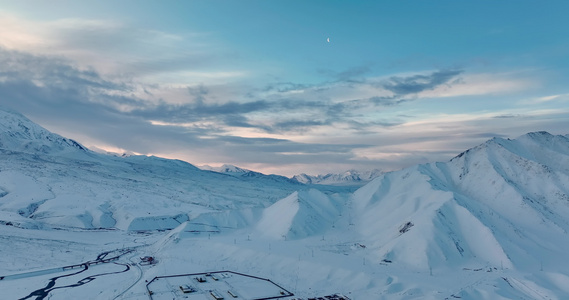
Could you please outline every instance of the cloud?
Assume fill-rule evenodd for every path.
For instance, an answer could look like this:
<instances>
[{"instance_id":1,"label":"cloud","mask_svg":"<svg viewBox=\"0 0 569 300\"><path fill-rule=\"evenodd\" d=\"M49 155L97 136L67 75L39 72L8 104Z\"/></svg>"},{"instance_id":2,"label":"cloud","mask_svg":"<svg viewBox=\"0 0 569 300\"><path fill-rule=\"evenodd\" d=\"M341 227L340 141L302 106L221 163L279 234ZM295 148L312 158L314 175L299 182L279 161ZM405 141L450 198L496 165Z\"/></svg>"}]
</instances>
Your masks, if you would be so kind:
<instances>
[{"instance_id":1,"label":"cloud","mask_svg":"<svg viewBox=\"0 0 569 300\"><path fill-rule=\"evenodd\" d=\"M326 124L307 121L288 119L285 114L291 111L326 108L325 103L295 100L287 101L273 101L261 100L245 102L230 101L222 103L210 103L208 98L211 94L209 88L203 85L186 89L190 102L182 105L167 103L163 101L155 102L137 98L129 94L134 88L131 84L109 80L92 69L82 70L64 59L0 49L0 98L2 102L38 121L54 131L93 146L125 149L139 153L160 153L167 156L182 149L192 149L193 156L183 156L191 162L210 159L230 161L231 157L239 157L239 161L281 164L295 162L326 161L326 157L347 162L352 156L351 149L368 146L364 144L345 144L337 145L295 142L285 138L250 138L232 135L227 127L254 128L267 131L283 131L295 128ZM286 118L268 125L253 124L246 116L255 113L264 113L284 114ZM178 126L177 122L183 123L202 122L204 126ZM343 109L334 104L331 109L336 115ZM151 120L163 120L161 126L154 125Z\"/></svg>"},{"instance_id":2,"label":"cloud","mask_svg":"<svg viewBox=\"0 0 569 300\"><path fill-rule=\"evenodd\" d=\"M67 20L56 24L48 24L49 35L33 34L27 43L23 42L10 49L0 48L0 101L32 118L52 130L90 145L181 158L197 164L219 162L261 166L267 169L290 166L327 165L361 167L376 165L391 169L453 156L495 134L492 128L502 128L505 134L516 132L513 123L525 122L529 131L537 125L546 130L564 118L563 114L544 121L554 115L553 111L532 115L523 110L504 109L485 116L475 112L450 114L441 106L426 107L427 98L460 97L466 95L487 95L521 90L529 85L528 80L507 74L471 74L463 70L436 70L374 77L370 66L361 66L339 71L319 71L327 76L320 83L296 82L286 79L258 83L241 81L249 72L218 68L224 62L216 51L208 53L199 46L189 48L187 52L179 50L194 37L157 32L136 31L129 33L130 27L120 22L106 24L96 21ZM552 103L564 98L557 95L543 98L542 102ZM142 40L145 35L151 44L155 42L160 46L146 45ZM174 47L175 51L169 52L160 47ZM43 53L50 47L55 47L55 52ZM33 51L30 42L38 47Z\"/></svg>"},{"instance_id":3,"label":"cloud","mask_svg":"<svg viewBox=\"0 0 569 300\"><path fill-rule=\"evenodd\" d=\"M97 104L106 109L111 109L119 112L128 110L145 105L145 100L132 95L135 88L131 83L106 79L92 68L80 68L73 65L70 61L57 57L38 55L0 48L0 82L4 90L3 96L8 102L16 99L31 98L23 100L54 105L77 105L81 103Z\"/></svg>"},{"instance_id":4,"label":"cloud","mask_svg":"<svg viewBox=\"0 0 569 300\"><path fill-rule=\"evenodd\" d=\"M391 96L387 97L383 96L381 97L372 97L368 99L371 102L376 105L381 106L392 106L401 104L405 102L410 101L410 99L402 99L401 96Z\"/></svg>"},{"instance_id":5,"label":"cloud","mask_svg":"<svg viewBox=\"0 0 569 300\"><path fill-rule=\"evenodd\" d=\"M67 60L55 57L36 55L0 48L0 80L4 84L4 98L28 98L40 102L73 106L82 103L88 106L99 104L101 109L145 120L159 121L170 124L209 121L216 122L218 126L208 126L212 129L216 127L216 132L221 131L224 125L233 127L256 128L268 132L273 132L294 129L292 120L275 121L276 125L249 122L247 115L255 113L264 113L284 115L288 112L304 110L320 110L328 105L314 101L305 101L296 99L288 100L279 99L274 101L260 100L243 102L229 101L218 103L210 101L211 91L204 84L186 87L188 103L169 103L160 99L156 99L146 90L153 90L152 86L142 87L147 98L142 98L134 95L140 84L106 79L93 69L81 69ZM340 105L333 105L330 109L336 117L341 112Z\"/></svg>"},{"instance_id":6,"label":"cloud","mask_svg":"<svg viewBox=\"0 0 569 300\"><path fill-rule=\"evenodd\" d=\"M544 96L539 97L535 98L522 100L520 103L524 105L537 105L548 104L565 102L569 101L569 93L565 93L567 94L559 94Z\"/></svg>"},{"instance_id":7,"label":"cloud","mask_svg":"<svg viewBox=\"0 0 569 300\"><path fill-rule=\"evenodd\" d=\"M421 74L404 77L394 76L385 82L381 83L382 87L394 93L399 96L403 96L411 94L416 94L428 90L432 90L441 85L447 84L463 72L462 70L439 70L426 75Z\"/></svg>"},{"instance_id":8,"label":"cloud","mask_svg":"<svg viewBox=\"0 0 569 300\"><path fill-rule=\"evenodd\" d=\"M232 115L234 117L226 119L237 124L236 120L242 122L246 119L235 117L245 114L266 110L270 104L262 100L258 101L242 103L234 102L228 102L221 104L207 104L200 102L182 105L173 104L169 104L162 101L157 105L147 105L141 108L130 111L129 115L141 117L151 120L159 120L167 122L179 122L183 123L192 122L214 118L222 119ZM246 125L243 127L250 127L250 125Z\"/></svg>"},{"instance_id":9,"label":"cloud","mask_svg":"<svg viewBox=\"0 0 569 300\"><path fill-rule=\"evenodd\" d=\"M370 67L358 67L339 72L334 72L330 70L320 71L334 77L334 80L310 85L291 82L278 82L267 85L263 92L273 99L281 99L285 97L291 99L298 99L302 101L319 101L321 106L327 106L331 108L327 112L331 113L336 111L336 116L343 112L347 113L362 109L371 109L375 106L396 106L411 101L420 99L423 92L435 90L442 86L451 87L460 82L460 75L465 72L461 70L439 70L424 74L415 74L376 78L372 77L356 80L355 78L370 73Z\"/></svg>"},{"instance_id":10,"label":"cloud","mask_svg":"<svg viewBox=\"0 0 569 300\"><path fill-rule=\"evenodd\" d=\"M194 102L198 104L199 105L203 105L206 99L205 96L209 95L209 90L202 84L201 84L196 87L189 87L187 88L189 93L194 97Z\"/></svg>"},{"instance_id":11,"label":"cloud","mask_svg":"<svg viewBox=\"0 0 569 300\"><path fill-rule=\"evenodd\" d=\"M265 86L265 87L262 92L273 92L284 93L297 92L301 92L307 89L314 87L314 85L296 83L292 82L288 81L290 82L277 82L271 83Z\"/></svg>"},{"instance_id":12,"label":"cloud","mask_svg":"<svg viewBox=\"0 0 569 300\"><path fill-rule=\"evenodd\" d=\"M198 32L187 32L173 33L136 26L127 22L108 19L85 19L67 18L48 21L32 21L6 13L0 13L0 47L37 55L46 55L63 57L74 62L79 67L97 66L97 71L103 74L128 78L135 78L140 81L144 80L148 83L186 83L198 80L211 83L230 78L245 77L245 72L238 70L228 70L226 66L230 58L225 47L208 33Z\"/></svg>"},{"instance_id":13,"label":"cloud","mask_svg":"<svg viewBox=\"0 0 569 300\"><path fill-rule=\"evenodd\" d=\"M443 98L469 96L482 95L489 95L512 94L517 92L529 90L539 86L539 82L533 78L529 78L521 72L509 72L505 73L484 73L462 74L459 80L452 81L451 84L443 84L433 89L421 91L417 97L426 98Z\"/></svg>"},{"instance_id":14,"label":"cloud","mask_svg":"<svg viewBox=\"0 0 569 300\"><path fill-rule=\"evenodd\" d=\"M494 118L501 119L499 118L503 119L512 118L516 118L520 117L520 115L504 114L503 115L499 115L492 117Z\"/></svg>"},{"instance_id":15,"label":"cloud","mask_svg":"<svg viewBox=\"0 0 569 300\"><path fill-rule=\"evenodd\" d=\"M313 127L318 126L330 125L334 122L329 119L325 120L289 120L275 123L271 126L272 130L277 132L282 131L286 132L291 131L304 132Z\"/></svg>"},{"instance_id":16,"label":"cloud","mask_svg":"<svg viewBox=\"0 0 569 300\"><path fill-rule=\"evenodd\" d=\"M268 113L277 111L281 114L303 112L301 117L291 114L286 120L279 116L275 116L274 121L258 125L259 129L269 133L288 132L309 133L319 127L334 128L348 128L362 134L370 132L370 127L375 129L379 126L390 127L399 124L403 121L388 112L397 110L408 103L428 98L458 97L475 94L490 94L516 91L526 86L530 86L525 79L513 78L508 78L506 74L465 74L465 70L450 70L446 69L427 72L378 78L369 77L364 80L354 81L348 78L347 74L365 74L369 71L365 68L345 71L344 81L340 80L309 85L289 82L284 83L278 82L262 91L267 100L267 106L265 110L259 110ZM380 120L370 118L369 115L386 115ZM251 119L246 123L241 123L248 126L255 126L255 121Z\"/></svg>"},{"instance_id":17,"label":"cloud","mask_svg":"<svg viewBox=\"0 0 569 300\"><path fill-rule=\"evenodd\" d=\"M0 48L0 77L4 80L12 80L18 78L23 78L31 80L40 85L56 85L62 88L70 88L74 86L79 86L91 88L121 90L127 90L127 86L123 83L118 83L103 79L94 69L90 68L81 69L73 66L69 61L59 58L36 55L32 55L28 53L12 50L8 50Z\"/></svg>"},{"instance_id":18,"label":"cloud","mask_svg":"<svg viewBox=\"0 0 569 300\"><path fill-rule=\"evenodd\" d=\"M363 82L363 76L367 74L371 73L372 70L370 65L363 65L361 66L357 66L341 71L337 72L329 69L322 69L318 70L319 73L327 76L332 77L334 82Z\"/></svg>"}]
</instances>

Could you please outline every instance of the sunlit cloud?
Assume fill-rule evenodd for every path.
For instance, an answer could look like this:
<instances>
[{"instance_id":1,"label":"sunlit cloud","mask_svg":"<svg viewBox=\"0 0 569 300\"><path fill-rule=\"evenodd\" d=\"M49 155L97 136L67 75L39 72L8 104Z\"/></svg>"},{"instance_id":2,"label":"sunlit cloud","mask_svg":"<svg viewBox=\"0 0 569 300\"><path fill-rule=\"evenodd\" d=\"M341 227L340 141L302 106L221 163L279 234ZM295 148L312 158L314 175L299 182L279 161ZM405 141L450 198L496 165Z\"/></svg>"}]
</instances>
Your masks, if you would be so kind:
<instances>
[{"instance_id":1,"label":"sunlit cloud","mask_svg":"<svg viewBox=\"0 0 569 300\"><path fill-rule=\"evenodd\" d=\"M511 93L530 89L539 85L540 84L533 79L513 76L510 74L506 75L502 74L486 73L480 74L464 74L456 81L451 84L440 85L431 90L422 91L418 96L424 98L451 97L482 95L493 95L498 94Z\"/></svg>"},{"instance_id":2,"label":"sunlit cloud","mask_svg":"<svg viewBox=\"0 0 569 300\"><path fill-rule=\"evenodd\" d=\"M567 94L559 94L544 96L529 99L525 99L520 101L520 104L525 105L535 105L546 104L550 104L569 101L569 93L565 93Z\"/></svg>"},{"instance_id":3,"label":"sunlit cloud","mask_svg":"<svg viewBox=\"0 0 569 300\"><path fill-rule=\"evenodd\" d=\"M0 16L0 46L7 49L21 51L38 55L50 55L61 56L73 61L80 67L84 68L96 66L97 71L110 77L117 77L149 83L191 84L198 80L204 82L214 82L230 78L241 77L246 73L242 70L222 70L223 66L215 61L222 50L212 52L212 49L224 49L218 43L208 38L208 33L190 32L178 34L137 27L127 23L108 19L88 19L68 18L51 21L32 21L3 12ZM216 71L209 70L210 66L216 66Z\"/></svg>"},{"instance_id":4,"label":"sunlit cloud","mask_svg":"<svg viewBox=\"0 0 569 300\"><path fill-rule=\"evenodd\" d=\"M231 163L263 171L290 174L294 168L311 168L329 171L333 168L362 168L374 165L386 169L394 169L418 163L448 158L493 136L514 137L527 131L569 128L566 106L569 96L561 88L552 92L543 89L549 82L533 66L505 67L473 67L465 63L423 64L419 67L407 61L404 68L384 68L389 63L377 64L383 57L370 58L374 63L360 60L342 61L357 56L341 52L322 63L314 63L323 52L314 57L298 48L289 55L306 54L289 67L282 53L276 54L262 47L273 45L265 41L254 46L237 47L219 32L190 27L174 30L165 26L158 29L144 23L130 23L129 18L75 17L36 19L2 11L0 15L0 100L53 130L105 151L132 152L184 159L197 164ZM492 58L484 57L485 64Z\"/></svg>"}]
</instances>

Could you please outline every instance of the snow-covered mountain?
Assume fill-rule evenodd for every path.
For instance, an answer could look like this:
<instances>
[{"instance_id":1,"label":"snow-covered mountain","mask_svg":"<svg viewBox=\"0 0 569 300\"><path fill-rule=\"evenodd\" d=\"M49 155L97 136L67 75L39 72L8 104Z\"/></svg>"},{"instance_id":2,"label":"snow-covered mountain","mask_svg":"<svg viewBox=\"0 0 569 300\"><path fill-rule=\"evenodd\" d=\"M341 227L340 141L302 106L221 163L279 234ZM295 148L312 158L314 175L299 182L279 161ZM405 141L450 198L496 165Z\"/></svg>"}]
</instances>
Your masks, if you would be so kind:
<instances>
[{"instance_id":1,"label":"snow-covered mountain","mask_svg":"<svg viewBox=\"0 0 569 300\"><path fill-rule=\"evenodd\" d=\"M205 170L211 171L232 176L236 177L247 178L256 178L273 181L286 183L291 184L297 184L302 183L295 180L280 175L276 175L272 174L268 175L258 172L242 168L229 164L225 164L219 167L213 167L206 165L200 167L200 169Z\"/></svg>"},{"instance_id":2,"label":"snow-covered mountain","mask_svg":"<svg viewBox=\"0 0 569 300\"><path fill-rule=\"evenodd\" d=\"M267 175L240 167L228 164L225 164L219 167L212 167L208 165L200 166L201 170L207 170L238 177L260 177L267 176L276 180L281 180L293 183L298 183L310 185L315 184L321 185L344 186L362 186L369 182L373 179L385 173L382 171L377 169L366 171L350 170L337 174L330 173L325 175L319 175L315 176L302 173L298 175L295 175L290 179L286 177L278 175Z\"/></svg>"},{"instance_id":3,"label":"snow-covered mountain","mask_svg":"<svg viewBox=\"0 0 569 300\"><path fill-rule=\"evenodd\" d=\"M239 176L246 173L251 172L251 170L244 169L233 165L227 164L223 164L222 166L218 167L213 167L208 165L200 166L201 170L206 170L233 175Z\"/></svg>"},{"instance_id":4,"label":"snow-covered mountain","mask_svg":"<svg viewBox=\"0 0 569 300\"><path fill-rule=\"evenodd\" d=\"M136 155L122 157L92 152L79 144L43 129L18 113L0 109L0 284L3 297L20 299L43 293L51 299L75 299L90 295L98 299L144 299L148 297L145 282L157 276L226 270L232 270L272 279L304 299L341 292L355 299L569 299L569 177L569 137L543 132L528 133L514 140L495 138L462 153L449 161L424 164L376 176L350 172L345 175L292 180L278 175L267 175L230 166L213 171L202 170L182 161ZM84 262L116 250L129 255L117 259L116 263L85 268L86 275L67 270L65 282L49 289L60 267ZM136 257L155 256L160 263L152 268L129 267L117 272L111 268L136 264ZM371 181L353 193L354 186L328 186L344 182ZM175 285L168 297L184 297ZM47 270L15 276L5 276L37 270Z\"/></svg>"},{"instance_id":5,"label":"snow-covered mountain","mask_svg":"<svg viewBox=\"0 0 569 300\"><path fill-rule=\"evenodd\" d=\"M79 151L84 152L88 151L85 147L70 139L64 138L56 134L50 132L32 122L22 115L16 112L7 110L0 107L0 149L6 151L13 151L31 153L37 154L37 153L53 155L76 153Z\"/></svg>"},{"instance_id":6,"label":"snow-covered mountain","mask_svg":"<svg viewBox=\"0 0 569 300\"><path fill-rule=\"evenodd\" d=\"M42 227L47 226L85 228L116 228L128 230L173 228L190 217L205 211L224 209L268 206L296 190L303 189L302 185L275 177L261 175L236 177L209 171L203 171L186 162L138 155L120 157L95 153L76 142L51 133L18 113L0 109L0 190L2 195L0 203L0 214L12 214L19 216L10 223L25 227Z\"/></svg>"},{"instance_id":7,"label":"snow-covered mountain","mask_svg":"<svg viewBox=\"0 0 569 300\"><path fill-rule=\"evenodd\" d=\"M314 175L308 175L304 173L298 175L294 175L292 179L304 184L336 185L359 185L361 186L380 176L386 172L377 169L367 171L349 170L342 173L336 174L328 173L330 174L313 176Z\"/></svg>"},{"instance_id":8,"label":"snow-covered mountain","mask_svg":"<svg viewBox=\"0 0 569 300\"><path fill-rule=\"evenodd\" d=\"M546 269L550 271L549 276L567 277L566 264L560 262L569 249L569 139L565 136L554 136L546 132L533 132L513 140L496 138L460 154L449 162L420 165L383 175L357 191L353 197L354 215L358 216L355 223L362 238L368 242L379 261L405 264L409 268L437 270L447 273L449 269L471 270L483 268L488 271L515 269L530 272ZM489 287L480 285L461 289L457 296L474 300L486 292ZM518 290L514 298L534 298L533 294ZM496 278L492 290L498 294L500 278ZM529 280L543 280L542 276L536 276ZM537 290L547 288L541 285Z\"/></svg>"},{"instance_id":9,"label":"snow-covered mountain","mask_svg":"<svg viewBox=\"0 0 569 300\"><path fill-rule=\"evenodd\" d=\"M326 232L331 226L341 211L342 204L315 189L306 191L296 192L281 200L264 210L262 217L258 223L257 227L264 233L272 237L294 239L302 238Z\"/></svg>"}]
</instances>

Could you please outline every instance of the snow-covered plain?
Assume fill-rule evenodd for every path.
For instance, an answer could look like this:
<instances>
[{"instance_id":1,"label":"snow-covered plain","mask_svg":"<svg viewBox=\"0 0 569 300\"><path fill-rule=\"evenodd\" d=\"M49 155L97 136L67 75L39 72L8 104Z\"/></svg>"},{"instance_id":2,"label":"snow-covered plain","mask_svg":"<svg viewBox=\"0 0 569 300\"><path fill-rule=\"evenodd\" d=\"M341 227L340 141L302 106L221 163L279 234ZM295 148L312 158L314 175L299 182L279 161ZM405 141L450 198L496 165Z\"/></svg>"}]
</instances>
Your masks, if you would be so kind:
<instances>
[{"instance_id":1,"label":"snow-covered plain","mask_svg":"<svg viewBox=\"0 0 569 300\"><path fill-rule=\"evenodd\" d=\"M15 112L0 110L0 276L0 299L149 299L145 283L159 276L228 270L270 279L302 298L341 293L355 299L569 299L569 140L567 136L554 136L544 132L529 133L514 140L496 138L461 154L450 161L420 165L382 175L353 193L353 188L303 184L277 176L268 176L258 173L246 177L201 170L185 162L144 156L114 156L95 153L73 141L49 132ZM117 260L64 271L57 268L101 260L118 254ZM137 265L142 256L154 256L159 263L149 266Z\"/></svg>"}]
</instances>

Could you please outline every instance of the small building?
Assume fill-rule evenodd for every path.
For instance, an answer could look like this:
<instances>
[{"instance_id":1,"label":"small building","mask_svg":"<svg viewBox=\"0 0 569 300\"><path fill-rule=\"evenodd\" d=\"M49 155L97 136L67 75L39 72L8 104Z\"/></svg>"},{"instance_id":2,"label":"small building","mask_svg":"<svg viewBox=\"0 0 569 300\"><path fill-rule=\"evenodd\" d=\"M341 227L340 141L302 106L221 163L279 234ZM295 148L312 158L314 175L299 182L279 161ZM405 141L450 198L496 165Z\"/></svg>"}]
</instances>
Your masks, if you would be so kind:
<instances>
[{"instance_id":1,"label":"small building","mask_svg":"<svg viewBox=\"0 0 569 300\"><path fill-rule=\"evenodd\" d=\"M225 298L216 291L212 290L211 289L210 294L213 298L213 299L218 300L222 300Z\"/></svg>"},{"instance_id":2,"label":"small building","mask_svg":"<svg viewBox=\"0 0 569 300\"><path fill-rule=\"evenodd\" d=\"M143 256L145 257L140 257L141 262L138 264L143 265L151 265L157 263L157 261L153 258L155 257L149 256Z\"/></svg>"},{"instance_id":3,"label":"small building","mask_svg":"<svg viewBox=\"0 0 569 300\"><path fill-rule=\"evenodd\" d=\"M227 293L234 298L238 298L237 294L236 294L230 290L228 290Z\"/></svg>"},{"instance_id":4,"label":"small building","mask_svg":"<svg viewBox=\"0 0 569 300\"><path fill-rule=\"evenodd\" d=\"M219 280L214 274L208 273L205 275L207 276L214 280L214 281L218 281Z\"/></svg>"},{"instance_id":5,"label":"small building","mask_svg":"<svg viewBox=\"0 0 569 300\"><path fill-rule=\"evenodd\" d=\"M179 287L183 293L191 293L196 292L196 289L193 287L189 285L183 285L179 286Z\"/></svg>"}]
</instances>

